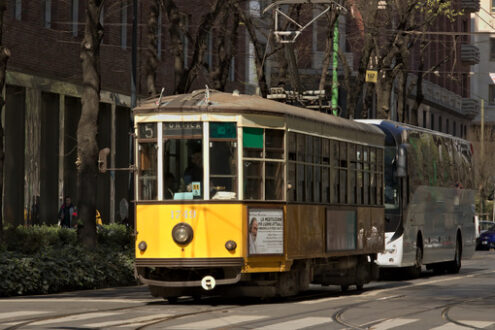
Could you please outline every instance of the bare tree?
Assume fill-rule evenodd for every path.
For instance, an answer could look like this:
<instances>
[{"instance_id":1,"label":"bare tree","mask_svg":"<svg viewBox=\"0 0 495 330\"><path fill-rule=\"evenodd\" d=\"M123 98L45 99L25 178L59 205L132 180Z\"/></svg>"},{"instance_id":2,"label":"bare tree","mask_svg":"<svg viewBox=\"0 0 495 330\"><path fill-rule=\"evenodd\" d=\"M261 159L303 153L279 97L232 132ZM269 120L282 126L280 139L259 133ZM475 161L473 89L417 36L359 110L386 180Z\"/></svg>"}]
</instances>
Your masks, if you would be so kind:
<instances>
[{"instance_id":1,"label":"bare tree","mask_svg":"<svg viewBox=\"0 0 495 330\"><path fill-rule=\"evenodd\" d=\"M4 147L4 136L2 120L3 116L2 112L3 112L5 101L1 92L0 94L0 242L2 241L3 233L3 174L5 154ZM3 45L3 24L4 14L6 10L6 0L0 0L0 91L4 90L7 63L10 56L10 50Z\"/></svg>"},{"instance_id":2,"label":"bare tree","mask_svg":"<svg viewBox=\"0 0 495 330\"><path fill-rule=\"evenodd\" d=\"M157 94L156 87L156 71L159 64L158 51L157 46L158 48L157 32L159 28L162 28L157 24L159 23L158 19L161 8L162 2L161 0L152 0L150 3L148 20L147 25L147 40L148 42L146 50L145 70L147 91L148 95L153 95Z\"/></svg>"},{"instance_id":3,"label":"bare tree","mask_svg":"<svg viewBox=\"0 0 495 330\"><path fill-rule=\"evenodd\" d=\"M78 212L80 224L78 228L78 237L83 246L90 248L96 246L96 225L95 221L96 207L96 186L98 169L97 165L98 149L96 137L101 85L99 63L99 53L101 41L103 37L103 28L100 22L100 17L103 6L104 0L88 0L86 11L85 30L83 39L81 43L81 54L83 86L81 115L78 126L77 137L77 143L78 161L77 159L79 201L78 206Z\"/></svg>"}]
</instances>

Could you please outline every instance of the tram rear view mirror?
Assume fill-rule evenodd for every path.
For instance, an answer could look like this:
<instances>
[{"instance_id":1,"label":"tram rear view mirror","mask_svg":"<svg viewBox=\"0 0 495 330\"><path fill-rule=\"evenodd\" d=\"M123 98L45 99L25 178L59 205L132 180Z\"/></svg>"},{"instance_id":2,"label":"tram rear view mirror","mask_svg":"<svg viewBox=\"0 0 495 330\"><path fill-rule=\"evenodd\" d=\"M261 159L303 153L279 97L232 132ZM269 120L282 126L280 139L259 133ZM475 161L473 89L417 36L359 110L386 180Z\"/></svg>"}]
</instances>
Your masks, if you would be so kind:
<instances>
[{"instance_id":1,"label":"tram rear view mirror","mask_svg":"<svg viewBox=\"0 0 495 330\"><path fill-rule=\"evenodd\" d=\"M402 144L401 144L398 149L397 164L397 169L396 176L399 177L403 177L407 176L407 149L406 145Z\"/></svg>"}]
</instances>

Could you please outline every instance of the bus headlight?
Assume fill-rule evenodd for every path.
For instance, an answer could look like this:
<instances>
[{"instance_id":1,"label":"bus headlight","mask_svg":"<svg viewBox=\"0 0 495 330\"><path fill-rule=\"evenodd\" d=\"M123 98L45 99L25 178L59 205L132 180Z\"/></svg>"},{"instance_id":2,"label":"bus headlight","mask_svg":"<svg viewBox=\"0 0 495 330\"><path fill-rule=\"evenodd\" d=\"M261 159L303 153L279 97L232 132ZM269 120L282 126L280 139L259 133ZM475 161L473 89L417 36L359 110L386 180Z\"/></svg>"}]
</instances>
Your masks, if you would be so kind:
<instances>
[{"instance_id":1,"label":"bus headlight","mask_svg":"<svg viewBox=\"0 0 495 330\"><path fill-rule=\"evenodd\" d=\"M180 223L176 225L175 225L173 229L172 230L172 236L175 242L178 244L184 245L190 243L193 238L193 230L190 225L189 225L185 223Z\"/></svg>"}]
</instances>

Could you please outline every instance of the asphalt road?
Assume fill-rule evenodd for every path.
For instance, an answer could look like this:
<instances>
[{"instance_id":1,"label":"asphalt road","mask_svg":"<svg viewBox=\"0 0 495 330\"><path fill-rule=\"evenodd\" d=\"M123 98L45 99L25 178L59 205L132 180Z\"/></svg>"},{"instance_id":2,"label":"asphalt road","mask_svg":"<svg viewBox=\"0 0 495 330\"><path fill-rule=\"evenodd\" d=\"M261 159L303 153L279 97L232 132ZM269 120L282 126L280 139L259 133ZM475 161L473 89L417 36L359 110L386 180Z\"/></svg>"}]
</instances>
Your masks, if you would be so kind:
<instances>
[{"instance_id":1,"label":"asphalt road","mask_svg":"<svg viewBox=\"0 0 495 330\"><path fill-rule=\"evenodd\" d=\"M495 329L495 251L477 252L471 260L463 260L463 267L458 275L434 275L425 271L419 279L398 279L394 274L389 280L370 283L360 292L350 290L343 295L338 287L327 287L315 286L309 291L296 297L266 300L240 298L228 299L219 297L205 298L199 301L184 296L175 305L150 296L145 286L74 292L52 295L8 298L0 299L0 329L86 329L90 328L149 329L163 328L176 329L207 329L211 328L232 329L366 329L384 330L389 329Z\"/></svg>"}]
</instances>

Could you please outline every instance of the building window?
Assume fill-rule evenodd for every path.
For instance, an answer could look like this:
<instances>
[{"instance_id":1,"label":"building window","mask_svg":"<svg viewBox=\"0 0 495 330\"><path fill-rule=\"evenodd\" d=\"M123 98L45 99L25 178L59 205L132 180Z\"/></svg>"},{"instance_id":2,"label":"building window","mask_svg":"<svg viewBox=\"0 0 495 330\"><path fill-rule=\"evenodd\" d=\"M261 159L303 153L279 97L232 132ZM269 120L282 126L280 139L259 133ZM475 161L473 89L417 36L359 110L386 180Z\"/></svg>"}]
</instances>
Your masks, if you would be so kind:
<instances>
[{"instance_id":1,"label":"building window","mask_svg":"<svg viewBox=\"0 0 495 330\"><path fill-rule=\"evenodd\" d=\"M490 105L494 105L495 103L495 84L489 84L488 99L489 97L488 102Z\"/></svg>"},{"instance_id":2,"label":"building window","mask_svg":"<svg viewBox=\"0 0 495 330\"><path fill-rule=\"evenodd\" d=\"M13 3L13 17L17 20L21 20L22 16L22 0L14 0Z\"/></svg>"},{"instance_id":3,"label":"building window","mask_svg":"<svg viewBox=\"0 0 495 330\"><path fill-rule=\"evenodd\" d=\"M121 47L122 49L126 49L127 45L127 29L128 13L128 9L127 11L128 5L129 5L127 0L125 0L121 2Z\"/></svg>"},{"instance_id":4,"label":"building window","mask_svg":"<svg viewBox=\"0 0 495 330\"><path fill-rule=\"evenodd\" d=\"M231 82L235 81L235 58L236 57L232 56L230 65L229 70L229 78Z\"/></svg>"},{"instance_id":5,"label":"building window","mask_svg":"<svg viewBox=\"0 0 495 330\"><path fill-rule=\"evenodd\" d=\"M449 133L450 128L449 125L449 119L446 119L446 131L445 131L448 135Z\"/></svg>"},{"instance_id":6,"label":"building window","mask_svg":"<svg viewBox=\"0 0 495 330\"><path fill-rule=\"evenodd\" d=\"M443 117L439 116L438 125L439 129L438 129L441 133L442 131L442 118Z\"/></svg>"},{"instance_id":7,"label":"building window","mask_svg":"<svg viewBox=\"0 0 495 330\"><path fill-rule=\"evenodd\" d=\"M495 61L495 38L490 38L490 61Z\"/></svg>"},{"instance_id":8,"label":"building window","mask_svg":"<svg viewBox=\"0 0 495 330\"><path fill-rule=\"evenodd\" d=\"M464 125L463 130L463 137L464 139L467 135L467 127L468 126Z\"/></svg>"},{"instance_id":9,"label":"building window","mask_svg":"<svg viewBox=\"0 0 495 330\"><path fill-rule=\"evenodd\" d=\"M434 130L435 129L434 120L434 114L432 113L430 117L430 129Z\"/></svg>"},{"instance_id":10,"label":"building window","mask_svg":"<svg viewBox=\"0 0 495 330\"><path fill-rule=\"evenodd\" d=\"M159 14L158 13L157 26L157 55L159 59L161 59L162 51L162 11L160 6L158 6Z\"/></svg>"},{"instance_id":11,"label":"building window","mask_svg":"<svg viewBox=\"0 0 495 330\"><path fill-rule=\"evenodd\" d=\"M79 16L78 8L79 10L79 0L72 0L72 34L75 38L78 34L78 30Z\"/></svg>"},{"instance_id":12,"label":"building window","mask_svg":"<svg viewBox=\"0 0 495 330\"><path fill-rule=\"evenodd\" d=\"M426 128L426 121L427 115L426 110L423 110L423 116L422 127L425 128Z\"/></svg>"},{"instance_id":13,"label":"building window","mask_svg":"<svg viewBox=\"0 0 495 330\"><path fill-rule=\"evenodd\" d=\"M44 6L43 11L43 26L46 28L51 28L51 0L44 0L43 3Z\"/></svg>"},{"instance_id":14,"label":"building window","mask_svg":"<svg viewBox=\"0 0 495 330\"><path fill-rule=\"evenodd\" d=\"M456 123L454 120L453 125L453 134L455 137L457 133L456 130L457 126L456 128Z\"/></svg>"}]
</instances>

